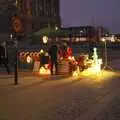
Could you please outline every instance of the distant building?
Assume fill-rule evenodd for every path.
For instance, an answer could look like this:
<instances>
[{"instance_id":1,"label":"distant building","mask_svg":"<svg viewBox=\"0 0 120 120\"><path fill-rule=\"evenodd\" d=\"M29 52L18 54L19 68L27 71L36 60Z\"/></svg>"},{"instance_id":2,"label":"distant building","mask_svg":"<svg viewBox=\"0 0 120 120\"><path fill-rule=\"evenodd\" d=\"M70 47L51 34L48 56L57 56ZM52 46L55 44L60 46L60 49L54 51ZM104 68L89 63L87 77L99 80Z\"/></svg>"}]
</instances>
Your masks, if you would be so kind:
<instances>
[{"instance_id":1,"label":"distant building","mask_svg":"<svg viewBox=\"0 0 120 120\"><path fill-rule=\"evenodd\" d=\"M95 37L96 33L96 31L95 27L91 26L78 26L80 27L75 27L61 28L64 30L68 30L70 34L69 35L70 40L73 42L89 41L96 41Z\"/></svg>"},{"instance_id":2,"label":"distant building","mask_svg":"<svg viewBox=\"0 0 120 120\"><path fill-rule=\"evenodd\" d=\"M64 39L68 40L66 41L71 40L73 42L82 42L83 41L96 42L100 41L102 37L107 36L109 36L109 32L108 29L105 28L101 26L94 26L86 25L88 26L83 26L71 27L63 28L61 29L69 31L70 35L69 33L69 39L67 38L62 38Z\"/></svg>"},{"instance_id":3,"label":"distant building","mask_svg":"<svg viewBox=\"0 0 120 120\"><path fill-rule=\"evenodd\" d=\"M110 32L109 34L109 30L102 26L98 26L97 28L96 26L97 37L100 41L101 37L105 37L109 36Z\"/></svg>"},{"instance_id":4,"label":"distant building","mask_svg":"<svg viewBox=\"0 0 120 120\"><path fill-rule=\"evenodd\" d=\"M25 31L30 32L38 30L41 28L51 26L51 27L60 26L61 22L60 21L60 5L59 0L17 0L16 3L16 5L18 9L22 19L25 30Z\"/></svg>"}]
</instances>

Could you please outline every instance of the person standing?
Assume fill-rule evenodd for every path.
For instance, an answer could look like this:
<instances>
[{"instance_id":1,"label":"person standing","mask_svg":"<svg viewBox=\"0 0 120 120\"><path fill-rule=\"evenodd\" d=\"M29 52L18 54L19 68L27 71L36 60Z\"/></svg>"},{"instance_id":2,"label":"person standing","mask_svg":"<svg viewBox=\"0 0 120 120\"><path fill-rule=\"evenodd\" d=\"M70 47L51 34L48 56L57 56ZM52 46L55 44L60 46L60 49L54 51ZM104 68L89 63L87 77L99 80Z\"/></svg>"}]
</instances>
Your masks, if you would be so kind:
<instances>
[{"instance_id":1,"label":"person standing","mask_svg":"<svg viewBox=\"0 0 120 120\"><path fill-rule=\"evenodd\" d=\"M67 47L68 47L67 43L63 43L63 50L62 48L63 52L63 58L67 58Z\"/></svg>"},{"instance_id":2,"label":"person standing","mask_svg":"<svg viewBox=\"0 0 120 120\"><path fill-rule=\"evenodd\" d=\"M6 54L6 51L4 50L6 50L4 45L2 44L0 44L0 66L2 63L5 67L8 74L10 74L10 70L8 66L8 58Z\"/></svg>"},{"instance_id":3,"label":"person standing","mask_svg":"<svg viewBox=\"0 0 120 120\"><path fill-rule=\"evenodd\" d=\"M55 65L55 74L59 73L58 72L57 64L58 54L58 46L56 45L52 45L50 49L49 48L49 53L51 62L51 66L50 71L51 71L51 75L53 75L53 68Z\"/></svg>"},{"instance_id":4,"label":"person standing","mask_svg":"<svg viewBox=\"0 0 120 120\"><path fill-rule=\"evenodd\" d=\"M68 45L67 50L67 58L70 57L72 57L73 51L72 47L69 46L71 45Z\"/></svg>"}]
</instances>

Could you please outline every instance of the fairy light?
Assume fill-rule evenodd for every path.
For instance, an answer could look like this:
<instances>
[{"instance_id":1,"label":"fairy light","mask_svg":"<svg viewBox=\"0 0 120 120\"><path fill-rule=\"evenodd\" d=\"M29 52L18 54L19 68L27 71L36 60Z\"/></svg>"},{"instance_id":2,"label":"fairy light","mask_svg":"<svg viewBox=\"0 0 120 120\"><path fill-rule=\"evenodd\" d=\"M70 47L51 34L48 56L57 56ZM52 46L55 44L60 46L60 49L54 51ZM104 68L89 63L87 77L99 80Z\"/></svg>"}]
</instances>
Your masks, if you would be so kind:
<instances>
[{"instance_id":1,"label":"fairy light","mask_svg":"<svg viewBox=\"0 0 120 120\"><path fill-rule=\"evenodd\" d=\"M27 56L27 60L26 58L27 63L31 63L32 62L32 58L29 56Z\"/></svg>"}]
</instances>

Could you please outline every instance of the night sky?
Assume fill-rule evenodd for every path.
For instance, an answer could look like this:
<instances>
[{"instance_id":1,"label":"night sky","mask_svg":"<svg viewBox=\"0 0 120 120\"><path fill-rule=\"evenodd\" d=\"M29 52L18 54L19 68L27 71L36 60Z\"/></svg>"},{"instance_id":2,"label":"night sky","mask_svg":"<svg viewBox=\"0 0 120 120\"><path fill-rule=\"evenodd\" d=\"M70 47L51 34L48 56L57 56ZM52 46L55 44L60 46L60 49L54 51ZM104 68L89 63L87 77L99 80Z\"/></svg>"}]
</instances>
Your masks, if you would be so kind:
<instances>
[{"instance_id":1,"label":"night sky","mask_svg":"<svg viewBox=\"0 0 120 120\"><path fill-rule=\"evenodd\" d=\"M98 25L102 25L109 29L112 32L120 32L120 0L60 0L61 2L61 15L62 25L65 26L76 26L87 25L91 25L93 24L97 26Z\"/></svg>"}]
</instances>

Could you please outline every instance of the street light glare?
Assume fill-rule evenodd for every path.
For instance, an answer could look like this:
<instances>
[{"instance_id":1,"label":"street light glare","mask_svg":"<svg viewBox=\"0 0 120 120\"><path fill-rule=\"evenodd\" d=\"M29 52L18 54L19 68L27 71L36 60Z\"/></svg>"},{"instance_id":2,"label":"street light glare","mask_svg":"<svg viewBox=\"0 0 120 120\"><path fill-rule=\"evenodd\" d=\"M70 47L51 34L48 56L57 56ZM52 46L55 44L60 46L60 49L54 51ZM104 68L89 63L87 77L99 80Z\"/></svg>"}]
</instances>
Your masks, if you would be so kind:
<instances>
[{"instance_id":1,"label":"street light glare","mask_svg":"<svg viewBox=\"0 0 120 120\"><path fill-rule=\"evenodd\" d=\"M55 29L58 30L58 27L56 25Z\"/></svg>"},{"instance_id":2,"label":"street light glare","mask_svg":"<svg viewBox=\"0 0 120 120\"><path fill-rule=\"evenodd\" d=\"M102 41L105 42L106 41L105 38L102 38Z\"/></svg>"},{"instance_id":3,"label":"street light glare","mask_svg":"<svg viewBox=\"0 0 120 120\"><path fill-rule=\"evenodd\" d=\"M11 35L10 33L10 39L14 38L13 37L12 33Z\"/></svg>"}]
</instances>

